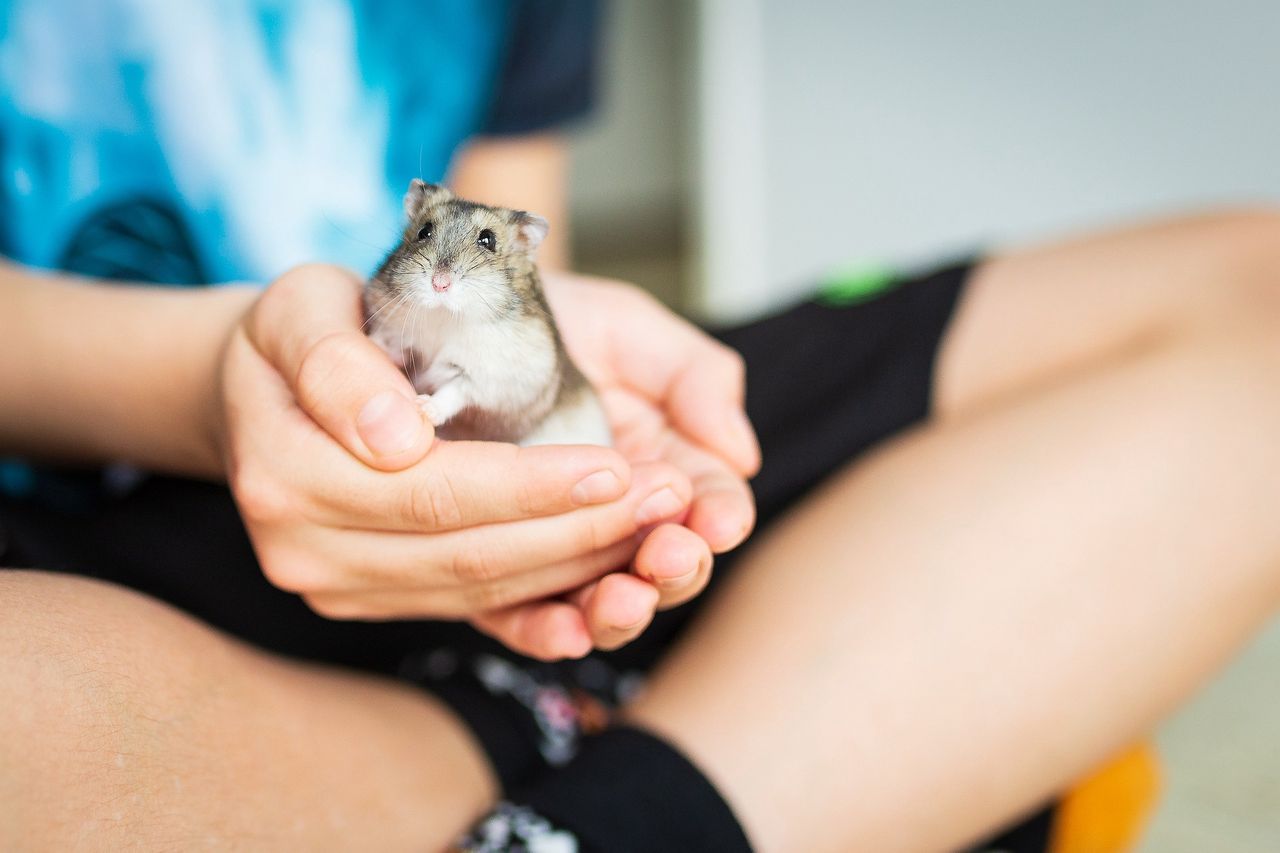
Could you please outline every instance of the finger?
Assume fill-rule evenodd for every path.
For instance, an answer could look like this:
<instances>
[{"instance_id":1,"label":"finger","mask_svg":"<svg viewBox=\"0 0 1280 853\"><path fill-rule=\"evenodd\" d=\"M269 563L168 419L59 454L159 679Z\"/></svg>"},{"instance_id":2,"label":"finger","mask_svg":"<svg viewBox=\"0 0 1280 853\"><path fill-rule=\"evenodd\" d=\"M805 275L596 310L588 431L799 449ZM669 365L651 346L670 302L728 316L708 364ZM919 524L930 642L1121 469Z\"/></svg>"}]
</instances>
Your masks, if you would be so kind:
<instances>
[{"instance_id":1,"label":"finger","mask_svg":"<svg viewBox=\"0 0 1280 853\"><path fill-rule=\"evenodd\" d=\"M251 341L288 384L299 406L341 445L367 465L382 470L400 470L420 460L432 444L434 430L417 405L414 389L403 373L364 332L361 284L355 276L333 267L312 265L292 269L269 287L251 315L247 330Z\"/></svg>"},{"instance_id":2,"label":"finger","mask_svg":"<svg viewBox=\"0 0 1280 853\"><path fill-rule=\"evenodd\" d=\"M481 613L498 613L564 596L595 582L612 571L625 570L641 543L637 537L589 556L547 567L531 574L529 588L537 593L514 593L502 584L492 584L489 589L450 587L422 588L396 588L380 587L332 592L307 592L301 596L310 608L328 619L372 621L378 622L411 619L472 619Z\"/></svg>"},{"instance_id":3,"label":"finger","mask_svg":"<svg viewBox=\"0 0 1280 853\"><path fill-rule=\"evenodd\" d=\"M583 657L592 650L593 641L582 614L577 607L563 601L539 601L479 615L470 620L472 625L518 653L546 661Z\"/></svg>"},{"instance_id":4,"label":"finger","mask_svg":"<svg viewBox=\"0 0 1280 853\"><path fill-rule=\"evenodd\" d=\"M241 435L243 447L237 457L255 464L256 469L249 478L272 512L280 508L281 497L287 497L292 509L303 508L312 519L326 525L412 531L434 531L556 513L617 499L627 490L631 468L619 453L606 447L573 446L521 448L496 442L437 442L424 461L403 472L378 472L355 460L295 404L287 383L239 329L231 342L229 357L254 382L256 393L239 395L228 403L261 427Z\"/></svg>"},{"instance_id":5,"label":"finger","mask_svg":"<svg viewBox=\"0 0 1280 853\"><path fill-rule=\"evenodd\" d=\"M761 452L755 432L745 413L745 368L742 358L737 352L709 340L694 348L696 352L674 375L668 387L665 407L676 427L699 444L725 459L736 472L744 476L752 476L758 472L761 462Z\"/></svg>"},{"instance_id":6,"label":"finger","mask_svg":"<svg viewBox=\"0 0 1280 853\"><path fill-rule=\"evenodd\" d=\"M685 475L665 462L637 466L634 487L622 500L565 514L463 529L444 534L416 534L305 526L261 549L262 565L275 585L294 592L385 593L402 608L392 615L402 615L414 602L398 598L403 590L438 591L437 602L450 601L462 616L531 600L577 587L607 570L628 563L639 543L636 534L647 526L684 514L693 490ZM653 517L653 502L660 504L661 517ZM601 564L612 555L613 562Z\"/></svg>"},{"instance_id":7,"label":"finger","mask_svg":"<svg viewBox=\"0 0 1280 853\"><path fill-rule=\"evenodd\" d=\"M610 338L611 362L626 384L641 391L664 408L677 428L701 445L725 459L739 473L749 477L758 471L761 457L758 441L744 410L746 380L744 363L740 354L716 340L650 298L641 298L633 309L633 319ZM664 334L654 334L654 328L661 328Z\"/></svg>"},{"instance_id":8,"label":"finger","mask_svg":"<svg viewBox=\"0 0 1280 853\"><path fill-rule=\"evenodd\" d=\"M754 500L748 487L740 480L728 475L722 476L710 474L695 478L695 496L689 512L683 521L686 527L700 535L708 544L714 554L723 554L737 547L747 538L754 526L755 520Z\"/></svg>"},{"instance_id":9,"label":"finger","mask_svg":"<svg viewBox=\"0 0 1280 853\"><path fill-rule=\"evenodd\" d=\"M634 571L637 576L652 585L658 593L660 609L667 609L684 603L700 594L708 583L713 563L712 553L706 541L694 531L676 524L666 524L652 531L639 548L634 559Z\"/></svg>"},{"instance_id":10,"label":"finger","mask_svg":"<svg viewBox=\"0 0 1280 853\"><path fill-rule=\"evenodd\" d=\"M659 604L659 592L650 584L631 574L619 572L608 574L569 596L569 601L579 608L595 648L608 651L622 647L637 638L651 622Z\"/></svg>"},{"instance_id":11,"label":"finger","mask_svg":"<svg viewBox=\"0 0 1280 853\"><path fill-rule=\"evenodd\" d=\"M332 585L324 579L306 589L303 597L307 604L323 616L335 619L359 619L367 621L387 621L403 619L466 619L485 612L494 612L567 594L595 581L606 574L629 566L640 544L638 535L596 552L499 580L467 586L451 583L441 585L399 586L384 583L364 586L353 586L342 582ZM278 575L268 570L268 576L276 583ZM287 579L277 586L289 587Z\"/></svg>"},{"instance_id":12,"label":"finger","mask_svg":"<svg viewBox=\"0 0 1280 853\"><path fill-rule=\"evenodd\" d=\"M616 500L626 494L632 480L631 467L621 455L610 448L586 445L520 447L498 442L438 441L422 462L402 472L384 473L365 469L353 471L346 478L336 478L322 466L307 464L299 457L295 478L316 501L319 521L328 524L398 531L441 532L494 523L555 515Z\"/></svg>"},{"instance_id":13,"label":"finger","mask_svg":"<svg viewBox=\"0 0 1280 853\"><path fill-rule=\"evenodd\" d=\"M713 553L723 553L741 544L750 533L755 523L755 503L749 484L738 474L730 470L724 462L702 449L677 438L668 443L664 456L667 460L690 476L693 484L694 495L689 512L682 523L691 530L699 534L709 545Z\"/></svg>"}]
</instances>

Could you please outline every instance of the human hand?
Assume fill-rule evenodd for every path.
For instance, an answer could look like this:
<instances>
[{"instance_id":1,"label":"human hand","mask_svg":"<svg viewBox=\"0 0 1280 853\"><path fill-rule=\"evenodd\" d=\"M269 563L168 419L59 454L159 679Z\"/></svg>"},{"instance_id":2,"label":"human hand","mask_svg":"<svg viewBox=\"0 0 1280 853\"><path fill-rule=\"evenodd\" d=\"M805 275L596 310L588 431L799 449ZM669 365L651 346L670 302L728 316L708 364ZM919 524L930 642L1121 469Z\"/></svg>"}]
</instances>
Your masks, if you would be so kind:
<instances>
[{"instance_id":1,"label":"human hand","mask_svg":"<svg viewBox=\"0 0 1280 853\"><path fill-rule=\"evenodd\" d=\"M266 575L276 586L297 593L320 614L344 619L469 618L516 650L539 657L575 656L626 636L649 617L661 594L650 583L626 574L601 575L636 558L638 566L648 566L656 546L640 542L642 530L690 510L696 489L685 471L663 459L629 461L613 449L587 446L522 448L491 442L436 441L406 378L361 331L360 282L351 274L333 267L312 266L295 269L272 284L232 332L222 361L220 438L229 482ZM549 598L586 586L568 602ZM660 527L649 539L661 543L672 535ZM689 544L677 542L663 553L682 554Z\"/></svg>"},{"instance_id":2,"label":"human hand","mask_svg":"<svg viewBox=\"0 0 1280 853\"><path fill-rule=\"evenodd\" d=\"M754 524L754 502L745 478L758 471L761 451L743 410L745 379L741 357L680 318L638 288L616 282L566 274L544 273L544 284L568 351L599 393L614 430L616 446L634 465L664 460L688 475L693 488L689 511L675 523L660 525L646 537L633 562L635 576L650 580L661 593L656 602L643 586L621 583L628 575L615 572L574 592L569 600L587 606L606 589L616 597L614 607L639 609L675 606L699 594L709 579L713 553L722 553L743 542ZM631 630L592 635L596 646L608 649L631 641L647 624L647 619ZM504 618L526 618L539 605L527 605L520 614L492 613L473 621L494 633L504 627ZM565 621L555 642L570 642L574 626ZM557 602L545 602L543 608L562 606Z\"/></svg>"}]
</instances>

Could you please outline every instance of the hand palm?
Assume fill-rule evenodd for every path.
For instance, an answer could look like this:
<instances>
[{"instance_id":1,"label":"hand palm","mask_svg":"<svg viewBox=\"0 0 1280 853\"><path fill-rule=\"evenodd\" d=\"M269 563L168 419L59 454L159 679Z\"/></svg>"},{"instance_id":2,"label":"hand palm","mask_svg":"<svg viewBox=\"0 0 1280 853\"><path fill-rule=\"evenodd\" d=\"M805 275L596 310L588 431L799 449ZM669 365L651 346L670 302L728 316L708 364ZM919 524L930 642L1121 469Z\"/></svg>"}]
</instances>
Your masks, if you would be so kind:
<instances>
[{"instance_id":1,"label":"hand palm","mask_svg":"<svg viewBox=\"0 0 1280 853\"><path fill-rule=\"evenodd\" d=\"M548 289L567 349L598 391L614 431L616 448L632 462L667 461L684 471L694 484L694 501L684 524L703 538L716 553L738 545L750 531L754 518L753 502L745 478L758 468L760 454L740 408L744 391L741 358L632 287L606 282L552 277Z\"/></svg>"},{"instance_id":2,"label":"hand palm","mask_svg":"<svg viewBox=\"0 0 1280 853\"><path fill-rule=\"evenodd\" d=\"M547 277L547 292L569 353L599 393L614 432L616 448L633 464L664 460L686 473L693 486L693 499L680 525L666 523L649 532L638 546L633 563L566 596L568 601L533 602L473 619L474 625L499 637L524 639L525 648L579 649L592 624L629 624L620 613L640 614L643 618L635 627L604 642L593 636L592 645L611 649L636 637L656 606L674 606L698 594L709 577L712 553L721 553L741 543L754 524L754 503L746 480L759 466L759 449L742 409L744 379L741 358L634 288L610 282L555 275ZM677 579L676 592L660 596L636 575L653 577Z\"/></svg>"}]
</instances>

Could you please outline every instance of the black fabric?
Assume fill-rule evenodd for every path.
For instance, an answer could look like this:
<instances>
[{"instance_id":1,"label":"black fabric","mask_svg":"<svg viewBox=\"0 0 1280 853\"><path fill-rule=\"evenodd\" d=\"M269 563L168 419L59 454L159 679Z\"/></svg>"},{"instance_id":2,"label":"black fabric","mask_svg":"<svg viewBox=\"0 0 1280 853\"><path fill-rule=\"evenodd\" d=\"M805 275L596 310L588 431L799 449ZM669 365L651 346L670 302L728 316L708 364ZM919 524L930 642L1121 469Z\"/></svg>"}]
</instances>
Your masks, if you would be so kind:
<instances>
[{"instance_id":1,"label":"black fabric","mask_svg":"<svg viewBox=\"0 0 1280 853\"><path fill-rule=\"evenodd\" d=\"M519 135L559 125L587 114L595 102L601 10L599 0L513 0L511 14L511 26L505 62L496 87L494 99L481 132L486 135Z\"/></svg>"},{"instance_id":2,"label":"black fabric","mask_svg":"<svg viewBox=\"0 0 1280 853\"><path fill-rule=\"evenodd\" d=\"M477 681L469 664L479 660L503 660L536 674L539 683L561 682L564 694L592 693L605 707L624 699L631 674L646 672L663 655L734 567L735 553L720 557L710 591L686 606L660 614L641 639L616 652L549 666L520 658L464 624L422 621L379 623L329 621L314 614L296 597L278 590L265 581L226 488L157 476L86 511L72 514L0 497L0 564L76 573L111 580L169 602L208 623L272 652L412 679L434 690L470 724L492 760L506 792L519 790L547 770L546 750L519 706ZM743 353L748 369L748 412L759 433L765 462L754 484L761 530L831 474L884 439L923 420L928 414L934 357L969 273L963 264L900 284L876 298L848 307L809 301L760 322L722 332L720 338ZM998 848L1012 853L1044 853L1034 831L1004 839ZM428 675L441 648L455 656L454 670ZM553 732L565 742L574 733Z\"/></svg>"},{"instance_id":3,"label":"black fabric","mask_svg":"<svg viewBox=\"0 0 1280 853\"><path fill-rule=\"evenodd\" d=\"M976 853L984 853L989 850L995 853L1043 853L1050 850L1053 823L1056 816L1056 809L1046 808L1019 822L990 841L979 847Z\"/></svg>"},{"instance_id":4,"label":"black fabric","mask_svg":"<svg viewBox=\"0 0 1280 853\"><path fill-rule=\"evenodd\" d=\"M618 727L587 739L577 757L568 765L535 781L527 790L512 795L512 802L528 805L559 828L569 829L577 838L583 853L659 853L663 851L713 851L717 853L748 853L752 849L732 810L702 773L688 759L664 741L635 728Z\"/></svg>"}]
</instances>

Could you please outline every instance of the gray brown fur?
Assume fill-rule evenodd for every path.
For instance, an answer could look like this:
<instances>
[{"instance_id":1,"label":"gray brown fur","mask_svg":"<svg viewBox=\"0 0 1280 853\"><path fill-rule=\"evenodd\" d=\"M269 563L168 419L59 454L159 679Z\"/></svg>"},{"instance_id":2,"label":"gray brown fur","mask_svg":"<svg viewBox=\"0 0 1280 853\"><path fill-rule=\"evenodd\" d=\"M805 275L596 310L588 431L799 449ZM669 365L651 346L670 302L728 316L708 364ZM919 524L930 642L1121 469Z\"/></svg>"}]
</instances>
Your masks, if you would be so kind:
<instances>
[{"instance_id":1,"label":"gray brown fur","mask_svg":"<svg viewBox=\"0 0 1280 853\"><path fill-rule=\"evenodd\" d=\"M430 415L433 397L444 406L440 435L451 438L472 438L521 442L533 436L542 443L538 430L545 423L566 421L564 414L580 408L585 419L594 423L599 405L592 388L566 352L539 278L533 254L548 228L544 220L526 212L486 206L457 198L445 188L414 180L405 198L407 223L401 239L365 287L367 332L400 362L422 397ZM450 413L446 400L458 397L460 387L470 403ZM607 425L601 438L595 428L567 430L595 436L594 443L608 442ZM487 229L496 241L492 252L477 241ZM448 274L445 291L433 287L433 276ZM422 238L423 228L430 222L431 234Z\"/></svg>"}]
</instances>

